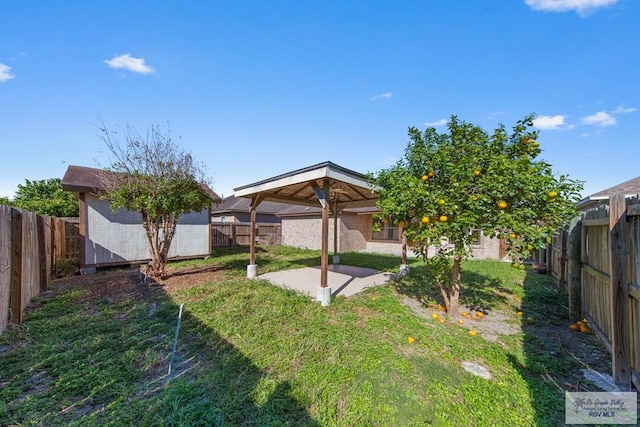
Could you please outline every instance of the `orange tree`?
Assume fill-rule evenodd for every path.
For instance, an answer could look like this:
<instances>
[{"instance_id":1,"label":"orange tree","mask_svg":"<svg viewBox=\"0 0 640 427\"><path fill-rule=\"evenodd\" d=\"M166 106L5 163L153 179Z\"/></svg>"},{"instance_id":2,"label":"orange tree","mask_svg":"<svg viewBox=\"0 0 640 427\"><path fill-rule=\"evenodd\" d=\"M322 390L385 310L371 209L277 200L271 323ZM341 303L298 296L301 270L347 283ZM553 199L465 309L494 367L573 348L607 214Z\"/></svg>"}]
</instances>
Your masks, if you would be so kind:
<instances>
[{"instance_id":1,"label":"orange tree","mask_svg":"<svg viewBox=\"0 0 640 427\"><path fill-rule=\"evenodd\" d=\"M576 214L575 203L579 198L582 183L554 173L549 163L537 159L541 152L537 131L533 129L533 114L516 123L510 135L502 124L491 135L478 126L460 121L454 115L449 122L447 133L439 133L433 128L428 128L423 132L411 127L408 133L410 139L403 158L390 168L379 171L373 179L380 188L378 206L380 213L377 220L391 220L397 222L403 229L410 246L426 262L438 284L448 312L456 315L459 304L461 261L471 255L471 246L476 229L486 236L505 239L513 267L524 269L522 262L533 250L543 247L551 235L555 233Z\"/></svg>"}]
</instances>

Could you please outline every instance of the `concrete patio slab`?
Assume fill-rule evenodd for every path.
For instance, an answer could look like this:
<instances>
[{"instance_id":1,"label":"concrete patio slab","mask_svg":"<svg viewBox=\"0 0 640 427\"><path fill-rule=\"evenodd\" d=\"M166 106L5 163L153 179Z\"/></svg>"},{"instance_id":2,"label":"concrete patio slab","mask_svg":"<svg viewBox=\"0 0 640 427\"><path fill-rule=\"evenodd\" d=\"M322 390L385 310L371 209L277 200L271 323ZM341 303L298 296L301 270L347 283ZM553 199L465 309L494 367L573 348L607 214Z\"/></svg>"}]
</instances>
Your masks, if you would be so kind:
<instances>
[{"instance_id":1,"label":"concrete patio slab","mask_svg":"<svg viewBox=\"0 0 640 427\"><path fill-rule=\"evenodd\" d=\"M383 272L373 269L344 265L337 265L329 264L327 274L327 284L331 289L333 298L339 295L349 297L363 291L364 289L385 284L394 278L393 273ZM321 271L319 266L267 273L258 276L259 279L265 279L277 286L288 289L292 289L314 298L320 285L320 281Z\"/></svg>"}]
</instances>

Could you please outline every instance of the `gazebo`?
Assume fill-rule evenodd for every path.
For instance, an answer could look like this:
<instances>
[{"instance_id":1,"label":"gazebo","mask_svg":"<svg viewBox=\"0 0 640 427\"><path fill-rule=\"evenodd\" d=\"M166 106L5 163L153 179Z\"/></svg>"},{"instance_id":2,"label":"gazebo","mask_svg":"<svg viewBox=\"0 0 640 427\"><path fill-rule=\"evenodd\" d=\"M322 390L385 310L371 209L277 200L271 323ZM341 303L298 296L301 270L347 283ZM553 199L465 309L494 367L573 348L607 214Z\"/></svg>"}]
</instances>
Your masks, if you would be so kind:
<instances>
[{"instance_id":1,"label":"gazebo","mask_svg":"<svg viewBox=\"0 0 640 427\"><path fill-rule=\"evenodd\" d=\"M325 306L329 304L331 295L331 288L327 286L329 227L329 215L333 213L334 223L334 263L339 263L337 252L337 223L340 212L345 208L372 207L376 205L378 187L371 184L367 176L328 161L296 170L234 189L235 196L249 198L251 202L250 214L251 222L250 251L250 263L247 267L247 278L256 278L257 268L255 256L256 234L256 209L261 202L270 201L316 207L320 205L322 211L321 254L321 273L317 299Z\"/></svg>"}]
</instances>

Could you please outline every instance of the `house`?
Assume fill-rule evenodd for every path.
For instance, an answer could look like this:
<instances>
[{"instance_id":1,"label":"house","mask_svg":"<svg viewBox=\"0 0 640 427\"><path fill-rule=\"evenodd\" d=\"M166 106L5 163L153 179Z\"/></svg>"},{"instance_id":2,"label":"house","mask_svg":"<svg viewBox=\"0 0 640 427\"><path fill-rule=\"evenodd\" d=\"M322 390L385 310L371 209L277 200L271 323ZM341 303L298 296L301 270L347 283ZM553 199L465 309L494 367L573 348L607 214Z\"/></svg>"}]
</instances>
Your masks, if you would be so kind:
<instances>
[{"instance_id":1,"label":"house","mask_svg":"<svg viewBox=\"0 0 640 427\"><path fill-rule=\"evenodd\" d=\"M379 232L374 230L374 216L378 211L375 207L363 208L347 208L341 211L336 221L329 221L329 247L334 249L334 224L337 224L337 252L356 251L391 254L400 256L402 252L402 229L396 224L389 223L381 224ZM277 213L282 220L282 245L312 249L320 249L320 234L321 208L301 206L292 206ZM504 241L499 239L486 237L479 230L474 234L475 240L472 246L474 259L504 259L506 255L506 246ZM416 256L409 250L408 256Z\"/></svg>"},{"instance_id":2,"label":"house","mask_svg":"<svg viewBox=\"0 0 640 427\"><path fill-rule=\"evenodd\" d=\"M140 213L121 209L113 213L109 201L101 197L102 187L99 169L72 165L67 168L61 183L64 190L74 192L79 203L80 215L79 221L80 239L80 268L85 273L94 273L97 267L147 262L150 258L148 244ZM210 220L210 208L199 212L191 212L180 217L169 253L169 258L182 258L208 256L211 252L211 247L209 226ZM221 202L220 196L207 187L214 202Z\"/></svg>"},{"instance_id":3,"label":"house","mask_svg":"<svg viewBox=\"0 0 640 427\"><path fill-rule=\"evenodd\" d=\"M251 201L249 199L232 196L229 196L224 198L220 204L212 208L211 217L212 223L249 223L251 219L250 214ZM256 216L257 214L256 222L269 224L280 223L280 218L276 214L281 211L287 209L290 205L283 203L265 201L257 207Z\"/></svg>"},{"instance_id":4,"label":"house","mask_svg":"<svg viewBox=\"0 0 640 427\"><path fill-rule=\"evenodd\" d=\"M623 195L626 197L632 197L640 194L640 176L626 181L601 191L592 194L584 198L576 204L576 208L581 211L586 211L602 205L608 205L610 196L619 195Z\"/></svg>"}]
</instances>

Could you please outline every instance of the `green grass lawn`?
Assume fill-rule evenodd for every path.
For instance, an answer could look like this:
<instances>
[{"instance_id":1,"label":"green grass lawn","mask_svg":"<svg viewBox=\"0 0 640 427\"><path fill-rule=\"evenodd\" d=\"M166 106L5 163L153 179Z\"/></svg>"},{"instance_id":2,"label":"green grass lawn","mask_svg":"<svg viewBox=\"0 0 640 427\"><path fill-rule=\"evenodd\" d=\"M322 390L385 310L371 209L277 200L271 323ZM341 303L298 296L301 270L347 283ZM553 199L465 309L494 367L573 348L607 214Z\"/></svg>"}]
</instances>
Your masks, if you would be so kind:
<instances>
[{"instance_id":1,"label":"green grass lawn","mask_svg":"<svg viewBox=\"0 0 640 427\"><path fill-rule=\"evenodd\" d=\"M23 325L12 328L0 337L0 425L106 425L391 426L493 426L562 425L564 418L564 395L553 377L568 377L582 366L572 357L553 357L525 330L493 342L469 335L469 330L452 322L439 323L428 317L419 316L402 302L402 293L432 304L434 295L421 262L413 261L411 275L398 283L372 289L351 299L337 298L328 308L292 291L277 288L262 280L246 281L247 252L228 249L205 261L179 263L177 268L214 264L226 267L219 280L167 295L162 289L127 283L128 272L102 272L90 277L74 278L76 284L58 280L53 294L37 298ZM563 322L565 297L550 287L546 277L510 268L509 264L490 261L469 261L464 264L462 304L482 308L490 316L498 312L507 314L515 325L523 321L516 313L523 307L539 321ZM261 248L256 259L261 272L319 264L319 252L275 247ZM342 263L395 271L399 263L397 257L350 253L341 255ZM179 306L185 304L173 376L166 378ZM489 369L494 378L488 380L466 373L459 363L463 361L478 362ZM115 297L102 297L98 291L117 282L121 292Z\"/></svg>"}]
</instances>

